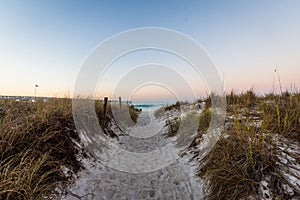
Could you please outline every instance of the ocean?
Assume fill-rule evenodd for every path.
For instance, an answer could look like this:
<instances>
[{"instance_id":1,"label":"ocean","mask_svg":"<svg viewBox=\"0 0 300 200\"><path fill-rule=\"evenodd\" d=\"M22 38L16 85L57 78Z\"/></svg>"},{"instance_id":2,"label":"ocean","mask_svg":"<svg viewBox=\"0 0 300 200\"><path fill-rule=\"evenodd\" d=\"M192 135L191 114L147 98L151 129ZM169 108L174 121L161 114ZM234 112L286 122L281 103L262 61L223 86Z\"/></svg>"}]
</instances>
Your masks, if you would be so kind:
<instances>
[{"instance_id":1,"label":"ocean","mask_svg":"<svg viewBox=\"0 0 300 200\"><path fill-rule=\"evenodd\" d=\"M154 109L154 110L159 108L165 105L168 105L165 103L147 103L149 102L145 103L136 103L134 102L131 104L135 106L133 107L144 110Z\"/></svg>"}]
</instances>

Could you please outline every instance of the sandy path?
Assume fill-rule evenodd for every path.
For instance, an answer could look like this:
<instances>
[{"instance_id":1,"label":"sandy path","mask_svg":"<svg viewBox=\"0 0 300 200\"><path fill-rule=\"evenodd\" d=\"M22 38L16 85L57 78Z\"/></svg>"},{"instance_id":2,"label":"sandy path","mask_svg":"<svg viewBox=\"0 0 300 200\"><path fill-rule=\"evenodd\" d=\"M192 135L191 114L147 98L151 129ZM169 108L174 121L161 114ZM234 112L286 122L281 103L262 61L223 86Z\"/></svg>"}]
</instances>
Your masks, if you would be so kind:
<instances>
[{"instance_id":1,"label":"sandy path","mask_svg":"<svg viewBox=\"0 0 300 200\"><path fill-rule=\"evenodd\" d=\"M176 157L175 162L162 168L159 166L160 162L155 164L158 169L150 172L137 173L133 173L117 170L106 166L100 162L93 162L85 159L84 164L86 168L79 173L79 177L71 187L69 191L73 194L65 197L62 199L84 199L111 200L113 199L118 200L167 199L165 200L176 199L188 200L193 199L197 200L202 198L202 188L200 183L196 181L193 175L193 169L188 165L186 160ZM120 139L120 149L131 152L137 153L137 155L154 151L158 151L166 145L172 145L171 140L162 134L167 130L164 128L165 120L154 119L154 110L148 110L141 113L138 119L137 125L128 130L128 136L122 136ZM134 165L140 165L145 164L140 160L136 163L130 163L128 160L133 160L127 158L128 168L134 170ZM119 153L120 158L115 161L115 165L125 164L121 160L123 155Z\"/></svg>"}]
</instances>

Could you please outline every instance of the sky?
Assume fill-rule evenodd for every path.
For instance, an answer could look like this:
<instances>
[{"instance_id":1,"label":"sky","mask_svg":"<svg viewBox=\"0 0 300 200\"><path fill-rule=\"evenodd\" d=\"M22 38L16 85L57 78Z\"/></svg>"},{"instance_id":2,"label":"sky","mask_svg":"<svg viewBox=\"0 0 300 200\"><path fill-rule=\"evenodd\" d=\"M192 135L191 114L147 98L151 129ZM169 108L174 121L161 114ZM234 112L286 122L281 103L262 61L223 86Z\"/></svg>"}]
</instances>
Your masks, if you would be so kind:
<instances>
[{"instance_id":1,"label":"sky","mask_svg":"<svg viewBox=\"0 0 300 200\"><path fill-rule=\"evenodd\" d=\"M89 55L101 42L114 35L130 29L146 27L158 27L170 29L180 32L192 38L202 46L215 64L220 76L223 77L226 91L242 92L252 88L259 93L263 93L273 91L273 81L275 90L279 91L279 74L283 89L300 88L300 0L269 0L189 1L178 0L124 1L42 0L0 0L0 95L34 95L35 85L39 85L37 92L37 96L69 96L73 94L75 82L82 65ZM169 88L157 85L138 87L133 91L125 91L115 94L114 89L122 77L135 66L150 63L162 63L178 71L193 87L196 95L205 95L209 89L205 87L205 81L193 77L193 72L189 71L190 66L174 56L163 52L146 51L133 53L113 63L105 76L99 81L95 95L117 97L127 94L126 98L137 100L150 99L154 101L170 100L177 96ZM187 99L191 98L191 94L179 93ZM274 74L275 67L278 74Z\"/></svg>"}]
</instances>

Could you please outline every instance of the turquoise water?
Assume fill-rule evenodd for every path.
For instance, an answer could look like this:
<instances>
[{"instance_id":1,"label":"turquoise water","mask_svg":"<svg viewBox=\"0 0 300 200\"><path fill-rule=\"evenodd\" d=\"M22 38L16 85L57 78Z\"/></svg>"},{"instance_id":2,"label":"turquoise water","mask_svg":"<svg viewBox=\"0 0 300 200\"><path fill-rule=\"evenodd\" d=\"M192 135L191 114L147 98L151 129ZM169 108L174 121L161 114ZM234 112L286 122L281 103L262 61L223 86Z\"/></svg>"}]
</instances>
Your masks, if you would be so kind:
<instances>
[{"instance_id":1,"label":"turquoise water","mask_svg":"<svg viewBox=\"0 0 300 200\"><path fill-rule=\"evenodd\" d=\"M157 109L165 105L168 105L164 103L134 103L133 101L132 105L133 104L135 108L138 108L143 110L150 109Z\"/></svg>"}]
</instances>

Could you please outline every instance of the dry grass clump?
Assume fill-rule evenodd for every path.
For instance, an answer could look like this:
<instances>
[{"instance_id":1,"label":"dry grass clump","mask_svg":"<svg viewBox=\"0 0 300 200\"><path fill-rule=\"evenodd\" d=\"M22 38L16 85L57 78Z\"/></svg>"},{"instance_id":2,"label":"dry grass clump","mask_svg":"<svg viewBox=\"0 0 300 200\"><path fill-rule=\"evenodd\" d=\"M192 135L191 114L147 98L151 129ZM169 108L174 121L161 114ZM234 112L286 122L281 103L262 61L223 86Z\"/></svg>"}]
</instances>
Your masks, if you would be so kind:
<instances>
[{"instance_id":1,"label":"dry grass clump","mask_svg":"<svg viewBox=\"0 0 300 200\"><path fill-rule=\"evenodd\" d=\"M156 110L154 114L156 118L162 117L166 112L171 111L180 110L182 104L183 105L189 103L187 102L181 102L177 101L175 104L164 106Z\"/></svg>"},{"instance_id":2,"label":"dry grass clump","mask_svg":"<svg viewBox=\"0 0 300 200\"><path fill-rule=\"evenodd\" d=\"M228 138L221 138L210 153L202 161L204 166L200 166L199 175L206 178L207 184L206 188L208 192L206 198L209 199L246 199L251 196L258 198L259 188L259 184L266 175L270 175L276 171L275 164L276 162L274 157L268 152L262 152L256 147L251 146L247 143L241 142L237 137L230 137Z\"/></svg>"},{"instance_id":3,"label":"dry grass clump","mask_svg":"<svg viewBox=\"0 0 300 200\"><path fill-rule=\"evenodd\" d=\"M178 148L186 147L190 144L193 139L194 141L194 137L197 131L198 124L199 120L199 116L200 114L195 111L190 111L186 113L184 114L186 115L179 117L177 116L172 119L168 119L167 118L165 127L166 126L168 127L168 131L166 134L167 137L172 137L176 136L176 144Z\"/></svg>"},{"instance_id":4,"label":"dry grass clump","mask_svg":"<svg viewBox=\"0 0 300 200\"><path fill-rule=\"evenodd\" d=\"M227 107L227 111L230 112L234 111L235 110L235 106L243 107L251 109L258 105L259 101L259 97L254 93L253 89L251 89L238 95L236 94L235 94L232 90L230 94L226 95Z\"/></svg>"},{"instance_id":5,"label":"dry grass clump","mask_svg":"<svg viewBox=\"0 0 300 200\"><path fill-rule=\"evenodd\" d=\"M254 195L257 199L259 184L265 176L270 175L274 173L278 173L275 167L277 158L274 155L275 148L272 149L271 140L265 138L263 132L255 127L249 127L237 122L233 129L229 128L226 132L226 137L221 137L220 139L213 148L211 152L204 157L200 162L198 174L206 180L207 186L207 199L238 199L247 198Z\"/></svg>"},{"instance_id":6,"label":"dry grass clump","mask_svg":"<svg viewBox=\"0 0 300 200\"><path fill-rule=\"evenodd\" d=\"M206 107L201 114L201 115L199 119L198 132L201 133L205 133L209 127L209 126L211 119L211 111L210 109Z\"/></svg>"},{"instance_id":7,"label":"dry grass clump","mask_svg":"<svg viewBox=\"0 0 300 200\"><path fill-rule=\"evenodd\" d=\"M48 102L19 102L7 101L1 102L1 106L6 111L0 125L0 182L0 199L40 199L47 195L51 195L59 183L68 181L68 176L62 172L62 166L69 168L75 173L82 167L76 159L76 155L78 151L71 139L78 140L78 139L72 119L71 104L70 100L51 100Z\"/></svg>"},{"instance_id":8,"label":"dry grass clump","mask_svg":"<svg viewBox=\"0 0 300 200\"><path fill-rule=\"evenodd\" d=\"M80 151L84 157L86 153L74 144L75 141L81 143L74 123L72 111L72 100L68 99L51 99L45 102L41 101L33 102L18 102L7 100L0 100L0 195L0 199L49 199L53 198L63 191L65 186L72 179L72 174L78 172L82 167L80 163L76 158ZM96 101L96 111L99 121L103 120L103 107L100 101ZM109 107L107 121L102 128L108 134L114 133L109 130L108 124L111 119L111 110ZM134 108L130 108L131 116L136 121L137 115L133 109ZM70 170L67 174L65 169ZM57 188L61 188L59 192Z\"/></svg>"},{"instance_id":9,"label":"dry grass clump","mask_svg":"<svg viewBox=\"0 0 300 200\"><path fill-rule=\"evenodd\" d=\"M281 95L267 95L263 97L257 97L252 90L240 95L233 94L227 95L227 114L225 126L226 127L220 139L209 153L203 157L199 155L200 151L197 151L197 145L202 141L199 140L206 131L210 123L210 99L205 100L207 106L204 110L199 122L198 133L188 149L193 149L194 154L193 159L199 158L198 175L202 177L206 183L206 199L247 199L252 196L255 199L262 198L260 186L261 181L268 179L270 188L266 189L270 191L271 197L264 193L264 198L273 199L271 198L288 199L300 196L300 192L294 186L294 191L293 195L288 195L284 189L284 185L288 185L293 188L292 184L284 178L282 168L282 161L280 161L281 150L276 143L276 135L278 134L293 141L299 141L300 124L300 94L295 94L285 93ZM286 167L291 164L287 164Z\"/></svg>"},{"instance_id":10,"label":"dry grass clump","mask_svg":"<svg viewBox=\"0 0 300 200\"><path fill-rule=\"evenodd\" d=\"M166 111L169 111L175 109L180 109L180 105L181 105L179 101L175 102L177 103L167 106L164 107Z\"/></svg>"},{"instance_id":11,"label":"dry grass clump","mask_svg":"<svg viewBox=\"0 0 300 200\"><path fill-rule=\"evenodd\" d=\"M139 109L135 108L132 104L129 108L129 114L134 123L138 122L137 121L137 119L141 111L141 109Z\"/></svg>"},{"instance_id":12,"label":"dry grass clump","mask_svg":"<svg viewBox=\"0 0 300 200\"><path fill-rule=\"evenodd\" d=\"M263 111L265 120L269 120L267 128L272 132L277 133L294 140L300 142L300 93L293 94L286 92L279 96L269 97L267 103L263 103L261 106L261 110Z\"/></svg>"},{"instance_id":13,"label":"dry grass clump","mask_svg":"<svg viewBox=\"0 0 300 200\"><path fill-rule=\"evenodd\" d=\"M173 118L175 119L169 120L170 119L166 120L166 126L168 126L168 130L167 135L168 137L172 137L176 135L178 131L180 124L180 119L177 117Z\"/></svg>"},{"instance_id":14,"label":"dry grass clump","mask_svg":"<svg viewBox=\"0 0 300 200\"><path fill-rule=\"evenodd\" d=\"M109 103L107 107L107 116L104 129L106 132L110 132L110 135L114 135L117 136L112 132L114 131L109 130L110 124L111 126L113 122L115 124L114 125L118 126L121 131L126 128L134 125L137 121L138 116L141 112L141 110L136 108L132 105L122 105L120 108L119 104L113 104ZM102 109L99 109L101 113L98 113L98 116L100 116L100 121L103 120L103 116ZM100 108L101 106L102 108L102 104L100 100L98 103Z\"/></svg>"}]
</instances>

